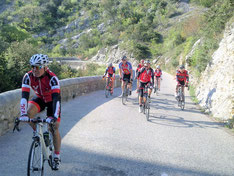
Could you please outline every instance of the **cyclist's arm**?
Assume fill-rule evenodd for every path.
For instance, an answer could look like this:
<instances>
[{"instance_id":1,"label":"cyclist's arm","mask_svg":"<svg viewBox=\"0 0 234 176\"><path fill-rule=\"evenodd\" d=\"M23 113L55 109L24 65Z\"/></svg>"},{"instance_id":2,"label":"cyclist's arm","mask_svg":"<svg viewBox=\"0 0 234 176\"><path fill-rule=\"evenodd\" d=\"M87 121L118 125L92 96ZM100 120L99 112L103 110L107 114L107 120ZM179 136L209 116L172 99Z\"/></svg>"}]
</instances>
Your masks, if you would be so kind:
<instances>
[{"instance_id":1,"label":"cyclist's arm","mask_svg":"<svg viewBox=\"0 0 234 176\"><path fill-rule=\"evenodd\" d=\"M106 76L108 70L107 68L103 76L103 77Z\"/></svg>"},{"instance_id":2,"label":"cyclist's arm","mask_svg":"<svg viewBox=\"0 0 234 176\"><path fill-rule=\"evenodd\" d=\"M153 85L154 85L154 72L152 68L151 76Z\"/></svg>"},{"instance_id":3,"label":"cyclist's arm","mask_svg":"<svg viewBox=\"0 0 234 176\"><path fill-rule=\"evenodd\" d=\"M22 97L20 103L20 112L21 116L24 115L26 115L27 114L28 102L29 97L30 93L30 78L28 73L26 73L23 78L22 83Z\"/></svg>"},{"instance_id":4,"label":"cyclist's arm","mask_svg":"<svg viewBox=\"0 0 234 176\"><path fill-rule=\"evenodd\" d=\"M58 78L55 76L53 77L52 77L50 82L52 91L52 97L53 113L53 117L57 119L59 117L60 113L60 87Z\"/></svg>"},{"instance_id":5,"label":"cyclist's arm","mask_svg":"<svg viewBox=\"0 0 234 176\"><path fill-rule=\"evenodd\" d=\"M119 65L119 73L121 79L122 77L122 73L121 62Z\"/></svg>"}]
</instances>

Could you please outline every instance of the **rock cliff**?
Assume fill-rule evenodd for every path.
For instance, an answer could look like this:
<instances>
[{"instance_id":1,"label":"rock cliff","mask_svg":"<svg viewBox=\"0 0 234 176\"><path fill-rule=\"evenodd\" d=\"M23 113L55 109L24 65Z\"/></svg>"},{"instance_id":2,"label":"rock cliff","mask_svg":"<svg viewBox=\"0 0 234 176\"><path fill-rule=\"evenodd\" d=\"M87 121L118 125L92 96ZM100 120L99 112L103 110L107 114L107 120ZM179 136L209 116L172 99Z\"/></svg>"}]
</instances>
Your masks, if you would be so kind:
<instances>
[{"instance_id":1,"label":"rock cliff","mask_svg":"<svg viewBox=\"0 0 234 176\"><path fill-rule=\"evenodd\" d=\"M219 48L213 53L212 60L209 65L207 65L206 69L202 75L199 83L196 89L196 94L200 104L206 111L210 113L215 117L224 120L228 119L233 118L234 114L234 55L234 20L232 19L225 29L224 36L219 45Z\"/></svg>"}]
</instances>

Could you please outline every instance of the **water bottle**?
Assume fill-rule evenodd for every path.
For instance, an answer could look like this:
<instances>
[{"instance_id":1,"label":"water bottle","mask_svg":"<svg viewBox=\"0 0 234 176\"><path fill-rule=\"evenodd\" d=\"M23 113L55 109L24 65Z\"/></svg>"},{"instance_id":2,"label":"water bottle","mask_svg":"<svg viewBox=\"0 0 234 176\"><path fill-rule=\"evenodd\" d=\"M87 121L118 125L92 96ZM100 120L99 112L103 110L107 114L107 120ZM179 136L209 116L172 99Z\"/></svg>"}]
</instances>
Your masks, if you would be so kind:
<instances>
[{"instance_id":1,"label":"water bottle","mask_svg":"<svg viewBox=\"0 0 234 176\"><path fill-rule=\"evenodd\" d=\"M48 147L50 143L49 136L49 132L47 131L43 133L45 143L46 147Z\"/></svg>"}]
</instances>

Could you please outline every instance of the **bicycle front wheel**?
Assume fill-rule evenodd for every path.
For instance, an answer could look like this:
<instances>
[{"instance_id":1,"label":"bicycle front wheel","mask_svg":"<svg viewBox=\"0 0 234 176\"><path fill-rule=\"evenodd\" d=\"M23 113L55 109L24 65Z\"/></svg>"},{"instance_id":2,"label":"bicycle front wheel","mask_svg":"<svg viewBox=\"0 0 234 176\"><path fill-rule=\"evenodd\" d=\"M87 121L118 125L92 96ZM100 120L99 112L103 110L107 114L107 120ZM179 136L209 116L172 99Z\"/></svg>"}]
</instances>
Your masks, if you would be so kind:
<instances>
[{"instance_id":1,"label":"bicycle front wheel","mask_svg":"<svg viewBox=\"0 0 234 176\"><path fill-rule=\"evenodd\" d=\"M30 151L29 152L28 163L27 172L27 176L43 176L44 174L44 159L43 157L41 145L39 141L34 140L31 145Z\"/></svg>"},{"instance_id":2,"label":"bicycle front wheel","mask_svg":"<svg viewBox=\"0 0 234 176\"><path fill-rule=\"evenodd\" d=\"M109 88L108 90L106 87L105 91L105 95L107 99L108 98L110 94Z\"/></svg>"},{"instance_id":3,"label":"bicycle front wheel","mask_svg":"<svg viewBox=\"0 0 234 176\"><path fill-rule=\"evenodd\" d=\"M149 117L150 109L150 105L151 104L147 103L146 104L145 110L146 120L149 121Z\"/></svg>"}]
</instances>

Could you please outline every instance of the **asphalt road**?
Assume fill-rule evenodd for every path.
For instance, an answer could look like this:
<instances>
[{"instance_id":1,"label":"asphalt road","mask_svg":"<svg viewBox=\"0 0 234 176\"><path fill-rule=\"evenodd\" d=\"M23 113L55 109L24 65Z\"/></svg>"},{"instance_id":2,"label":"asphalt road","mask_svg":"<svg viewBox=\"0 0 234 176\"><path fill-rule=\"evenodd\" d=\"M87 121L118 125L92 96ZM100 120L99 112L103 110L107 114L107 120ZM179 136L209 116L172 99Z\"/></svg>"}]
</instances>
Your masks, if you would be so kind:
<instances>
[{"instance_id":1,"label":"asphalt road","mask_svg":"<svg viewBox=\"0 0 234 176\"><path fill-rule=\"evenodd\" d=\"M59 171L51 171L46 162L46 176L156 176L215 176L234 176L234 136L226 131L219 123L211 120L205 115L200 112L197 107L193 104L187 95L186 100L185 110L183 111L178 108L174 96L175 82L170 75L164 74L161 90L158 96L152 94L151 112L150 121L147 121L144 115L138 112L137 96L135 91L125 106L121 104L120 92L120 88L115 89L114 96L108 99L104 97L104 91L98 91L82 96L76 98L68 102L62 103L62 119L60 128L62 139L61 159L62 159L61 167ZM27 161L28 153L31 141L32 131L28 125L23 125L21 132L9 132L0 137L0 176L22 176L26 175Z\"/></svg>"}]
</instances>

